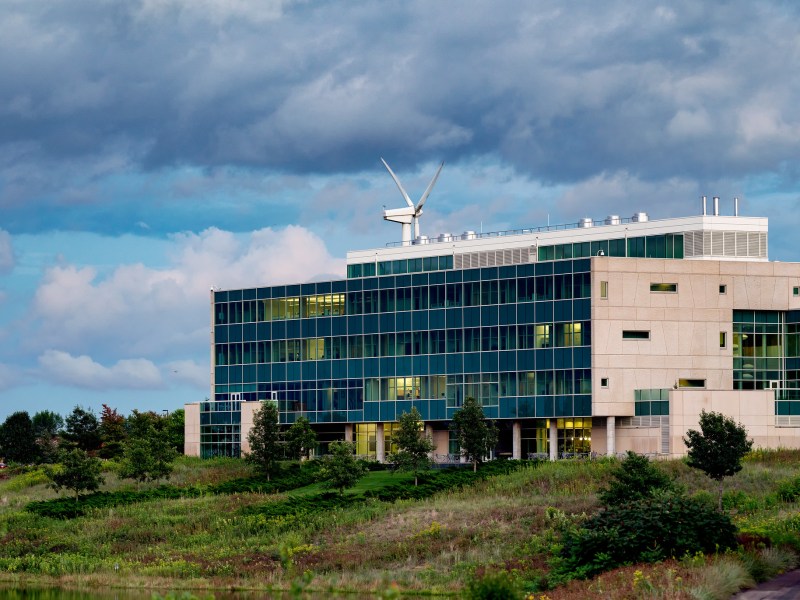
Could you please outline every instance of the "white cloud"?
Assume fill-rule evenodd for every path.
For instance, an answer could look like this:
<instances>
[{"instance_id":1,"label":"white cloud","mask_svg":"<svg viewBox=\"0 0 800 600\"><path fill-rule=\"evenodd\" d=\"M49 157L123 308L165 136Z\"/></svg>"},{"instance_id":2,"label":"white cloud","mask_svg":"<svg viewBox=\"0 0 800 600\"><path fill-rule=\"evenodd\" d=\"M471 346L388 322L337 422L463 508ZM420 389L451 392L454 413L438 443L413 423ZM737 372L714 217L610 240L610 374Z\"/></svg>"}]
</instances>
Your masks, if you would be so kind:
<instances>
[{"instance_id":1,"label":"white cloud","mask_svg":"<svg viewBox=\"0 0 800 600\"><path fill-rule=\"evenodd\" d=\"M126 359L118 361L110 367L103 366L86 355L74 356L64 351L48 349L38 359L42 375L47 379L55 383L77 387L98 390L131 389L158 389L164 386L159 370L151 361L144 359Z\"/></svg>"},{"instance_id":2,"label":"white cloud","mask_svg":"<svg viewBox=\"0 0 800 600\"><path fill-rule=\"evenodd\" d=\"M203 365L191 360L177 360L171 361L166 364L170 379L180 382L183 382L198 388L208 389L210 381L210 368L208 363Z\"/></svg>"},{"instance_id":3,"label":"white cloud","mask_svg":"<svg viewBox=\"0 0 800 600\"><path fill-rule=\"evenodd\" d=\"M209 229L199 234L187 233L174 235L169 267L158 269L139 264L120 265L103 278L96 269L66 264L48 268L33 298L31 315L35 329L26 336L26 349L37 353L54 347L72 353L102 356L108 360L118 360L131 355L142 356L159 363L201 355L209 342L209 287L214 286L224 288L251 287L310 280L325 275L344 276L344 261L330 256L322 240L304 228L289 227L280 230L262 229L244 237L217 229Z\"/></svg>"}]
</instances>

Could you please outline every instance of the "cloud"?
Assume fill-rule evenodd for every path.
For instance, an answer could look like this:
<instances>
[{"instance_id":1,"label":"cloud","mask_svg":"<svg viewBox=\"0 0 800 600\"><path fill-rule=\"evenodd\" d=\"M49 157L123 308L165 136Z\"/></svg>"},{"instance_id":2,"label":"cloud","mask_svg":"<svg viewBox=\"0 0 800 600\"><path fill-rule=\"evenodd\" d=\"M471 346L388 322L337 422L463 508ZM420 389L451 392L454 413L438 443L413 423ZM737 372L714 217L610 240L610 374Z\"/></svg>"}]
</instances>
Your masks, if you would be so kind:
<instances>
[{"instance_id":1,"label":"cloud","mask_svg":"<svg viewBox=\"0 0 800 600\"><path fill-rule=\"evenodd\" d=\"M11 237L7 231L0 230L0 274L8 273L12 271L15 265L15 260Z\"/></svg>"},{"instance_id":2,"label":"cloud","mask_svg":"<svg viewBox=\"0 0 800 600\"><path fill-rule=\"evenodd\" d=\"M94 268L62 263L47 269L34 295L30 314L31 330L26 333L23 348L32 353L54 348L75 354L101 355L107 360L121 360L131 355L142 356L157 362L176 360L195 355L208 344L209 316L209 290L211 286L230 288L278 284L310 279L320 274L344 275L344 261L331 256L320 238L300 227L288 227L280 230L262 229L245 236L211 228L199 234L184 233L173 236L167 267L154 268L139 264L123 264L102 275Z\"/></svg>"},{"instance_id":3,"label":"cloud","mask_svg":"<svg viewBox=\"0 0 800 600\"><path fill-rule=\"evenodd\" d=\"M171 380L188 384L196 388L204 389L208 389L210 381L210 370L208 364L202 365L192 360L175 360L167 363L166 366Z\"/></svg>"},{"instance_id":4,"label":"cloud","mask_svg":"<svg viewBox=\"0 0 800 600\"><path fill-rule=\"evenodd\" d=\"M52 382L74 387L97 390L130 389L140 389L145 390L158 389L164 386L159 370L151 361L144 359L123 359L109 367L103 366L86 355L74 356L64 351L48 349L37 359L43 376Z\"/></svg>"}]
</instances>

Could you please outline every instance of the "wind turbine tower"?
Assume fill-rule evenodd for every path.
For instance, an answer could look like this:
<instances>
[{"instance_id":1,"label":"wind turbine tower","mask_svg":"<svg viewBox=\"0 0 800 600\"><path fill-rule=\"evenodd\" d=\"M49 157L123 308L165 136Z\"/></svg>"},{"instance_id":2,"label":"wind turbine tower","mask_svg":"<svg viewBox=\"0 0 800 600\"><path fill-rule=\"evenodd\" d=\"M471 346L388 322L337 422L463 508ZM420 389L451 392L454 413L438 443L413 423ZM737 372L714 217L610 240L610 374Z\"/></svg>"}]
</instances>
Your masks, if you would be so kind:
<instances>
[{"instance_id":1,"label":"wind turbine tower","mask_svg":"<svg viewBox=\"0 0 800 600\"><path fill-rule=\"evenodd\" d=\"M416 206L412 201L395 174L383 158L381 160L396 184L407 204L406 207L394 209L384 209L383 220L400 223L402 227L402 245L410 245L412 242L412 223L414 227L414 239L420 239L419 219L422 214L422 208L434 186L445 163L442 162L436 173L418 202Z\"/></svg>"}]
</instances>

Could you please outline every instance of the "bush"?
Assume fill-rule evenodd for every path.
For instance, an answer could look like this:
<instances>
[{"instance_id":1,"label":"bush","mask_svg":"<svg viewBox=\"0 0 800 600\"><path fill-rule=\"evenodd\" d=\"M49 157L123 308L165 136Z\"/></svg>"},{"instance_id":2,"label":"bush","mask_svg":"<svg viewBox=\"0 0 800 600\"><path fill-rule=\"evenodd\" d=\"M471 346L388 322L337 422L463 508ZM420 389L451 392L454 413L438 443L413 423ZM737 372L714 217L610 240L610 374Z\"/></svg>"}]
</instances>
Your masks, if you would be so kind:
<instances>
[{"instance_id":1,"label":"bush","mask_svg":"<svg viewBox=\"0 0 800 600\"><path fill-rule=\"evenodd\" d=\"M777 493L779 498L786 502L796 502L800 496L800 476L794 479L785 481L780 484Z\"/></svg>"},{"instance_id":2,"label":"bush","mask_svg":"<svg viewBox=\"0 0 800 600\"><path fill-rule=\"evenodd\" d=\"M602 504L606 506L628 503L650 497L657 491L666 491L674 489L674 484L671 478L663 472L645 456L628 451L626 458L612 474L613 478L608 487L599 491L598 496Z\"/></svg>"},{"instance_id":3,"label":"bush","mask_svg":"<svg viewBox=\"0 0 800 600\"><path fill-rule=\"evenodd\" d=\"M582 578L628 563L650 562L697 552L710 553L736 547L735 527L728 516L715 510L707 504L688 497L670 493L628 504L612 506L587 520L581 529L565 532L560 557L555 563L557 575Z\"/></svg>"},{"instance_id":4,"label":"bush","mask_svg":"<svg viewBox=\"0 0 800 600\"><path fill-rule=\"evenodd\" d=\"M467 585L465 597L469 600L515 600L521 597L521 592L517 583L511 575L505 571L497 571L484 574L481 578L473 578Z\"/></svg>"}]
</instances>

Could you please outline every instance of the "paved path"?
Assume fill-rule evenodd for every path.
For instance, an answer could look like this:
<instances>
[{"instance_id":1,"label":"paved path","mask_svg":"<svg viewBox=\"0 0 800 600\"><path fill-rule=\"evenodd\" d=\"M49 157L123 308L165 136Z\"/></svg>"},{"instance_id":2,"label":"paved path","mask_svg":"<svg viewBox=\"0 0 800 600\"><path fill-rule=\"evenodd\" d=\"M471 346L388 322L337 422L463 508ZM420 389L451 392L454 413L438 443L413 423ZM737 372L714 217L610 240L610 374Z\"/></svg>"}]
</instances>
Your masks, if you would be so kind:
<instances>
[{"instance_id":1,"label":"paved path","mask_svg":"<svg viewBox=\"0 0 800 600\"><path fill-rule=\"evenodd\" d=\"M731 600L800 600L800 569L783 574L777 578L761 584L753 589L741 592L733 596Z\"/></svg>"}]
</instances>

